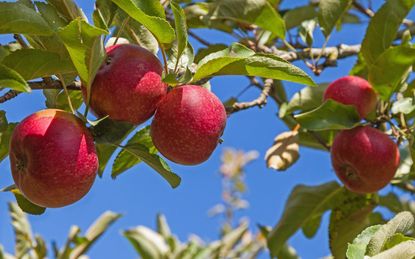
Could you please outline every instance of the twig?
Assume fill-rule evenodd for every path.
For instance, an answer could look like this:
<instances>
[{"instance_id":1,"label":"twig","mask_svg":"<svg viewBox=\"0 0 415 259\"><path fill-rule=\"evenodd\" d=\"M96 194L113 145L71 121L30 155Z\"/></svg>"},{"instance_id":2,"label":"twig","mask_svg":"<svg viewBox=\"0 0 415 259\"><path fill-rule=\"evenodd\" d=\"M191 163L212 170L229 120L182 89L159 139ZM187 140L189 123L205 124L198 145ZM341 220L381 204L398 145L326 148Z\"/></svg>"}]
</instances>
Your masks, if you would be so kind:
<instances>
[{"instance_id":1,"label":"twig","mask_svg":"<svg viewBox=\"0 0 415 259\"><path fill-rule=\"evenodd\" d=\"M53 80L48 82L42 81L27 82L32 90L54 89L63 89L63 87L60 81L58 80ZM81 90L81 82L77 81L74 82L66 86L68 90Z\"/></svg>"},{"instance_id":2,"label":"twig","mask_svg":"<svg viewBox=\"0 0 415 259\"><path fill-rule=\"evenodd\" d=\"M269 48L267 47L261 47L262 52L270 53L274 54L288 61L294 61L302 59L312 59L310 58L318 56L322 57L327 58L331 56L337 56L337 59L340 59L356 55L360 52L361 46L360 44L350 45L341 44L337 46L327 47L325 49L319 48L308 48L296 51L283 51L278 49L274 47Z\"/></svg>"},{"instance_id":3,"label":"twig","mask_svg":"<svg viewBox=\"0 0 415 259\"><path fill-rule=\"evenodd\" d=\"M235 112L247 109L254 107L258 107L262 108L267 103L267 99L271 90L273 84L273 80L271 79L266 79L263 86L262 91L258 98L249 102L234 103L231 107L227 107L227 112L228 114L235 113Z\"/></svg>"},{"instance_id":4,"label":"twig","mask_svg":"<svg viewBox=\"0 0 415 259\"><path fill-rule=\"evenodd\" d=\"M361 4L357 1L355 1L357 0L353 1L353 6L360 12L369 18L372 18L375 14L375 13L372 9L368 8L366 8ZM408 19L404 19L402 23L406 26L409 27L413 25L414 25L414 23L413 21Z\"/></svg>"},{"instance_id":5,"label":"twig","mask_svg":"<svg viewBox=\"0 0 415 259\"><path fill-rule=\"evenodd\" d=\"M415 194L415 186L409 183L400 183L396 184L392 184L395 186L403 190L412 194Z\"/></svg>"},{"instance_id":6,"label":"twig","mask_svg":"<svg viewBox=\"0 0 415 259\"><path fill-rule=\"evenodd\" d=\"M22 47L22 48L26 49L29 48L29 47L20 34L14 34L13 37Z\"/></svg>"},{"instance_id":7,"label":"twig","mask_svg":"<svg viewBox=\"0 0 415 259\"><path fill-rule=\"evenodd\" d=\"M210 43L199 36L193 32L189 30L188 33L188 34L200 43L206 46L210 46L212 44Z\"/></svg>"},{"instance_id":8,"label":"twig","mask_svg":"<svg viewBox=\"0 0 415 259\"><path fill-rule=\"evenodd\" d=\"M353 0L353 7L355 7L359 12L363 14L369 18L372 18L373 17L375 13L370 9L369 8L365 8L365 7L355 0L354 2Z\"/></svg>"},{"instance_id":9,"label":"twig","mask_svg":"<svg viewBox=\"0 0 415 259\"><path fill-rule=\"evenodd\" d=\"M41 81L28 82L29 87L33 90L54 89L62 89L63 91L63 86L59 80L54 80L50 78L45 78L43 79L45 80ZM3 103L14 98L18 95L23 93L15 90L10 90L0 97L0 103ZM76 81L67 86L67 90L81 90L81 83L78 81Z\"/></svg>"},{"instance_id":10,"label":"twig","mask_svg":"<svg viewBox=\"0 0 415 259\"><path fill-rule=\"evenodd\" d=\"M9 90L8 92L1 96L0 97L0 103L3 103L14 98L21 93L22 92L20 92L13 90Z\"/></svg>"}]
</instances>

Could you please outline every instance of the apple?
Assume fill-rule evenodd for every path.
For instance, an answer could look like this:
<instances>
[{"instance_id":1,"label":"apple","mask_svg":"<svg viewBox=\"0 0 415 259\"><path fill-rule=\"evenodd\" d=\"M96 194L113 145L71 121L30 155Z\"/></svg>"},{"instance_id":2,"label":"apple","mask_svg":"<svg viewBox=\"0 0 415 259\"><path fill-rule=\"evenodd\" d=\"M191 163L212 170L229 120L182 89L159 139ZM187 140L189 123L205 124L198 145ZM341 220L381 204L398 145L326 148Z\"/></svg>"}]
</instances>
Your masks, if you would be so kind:
<instances>
[{"instance_id":1,"label":"apple","mask_svg":"<svg viewBox=\"0 0 415 259\"><path fill-rule=\"evenodd\" d=\"M66 206L80 200L90 189L94 181L98 167L98 159L93 138L81 120L72 114L61 110L53 109L46 109L35 113L27 117L17 125L12 135L10 143L10 160L12 175L17 187L27 199L39 206L53 208Z\"/></svg>"},{"instance_id":2,"label":"apple","mask_svg":"<svg viewBox=\"0 0 415 259\"><path fill-rule=\"evenodd\" d=\"M376 108L377 102L377 95L372 86L365 79L355 76L346 76L336 80L329 85L325 91L323 96L323 100L331 99L343 104L348 105L354 105L361 118L365 118L371 112Z\"/></svg>"},{"instance_id":3,"label":"apple","mask_svg":"<svg viewBox=\"0 0 415 259\"><path fill-rule=\"evenodd\" d=\"M385 134L380 130L367 126L360 126L352 129L341 131L335 138L331 150L331 156L332 164L336 174L348 190L358 193L371 193L376 192L386 186L392 180L399 165L400 157L399 150L396 144Z\"/></svg>"},{"instance_id":4,"label":"apple","mask_svg":"<svg viewBox=\"0 0 415 259\"><path fill-rule=\"evenodd\" d=\"M225 109L221 101L212 93L208 90L200 86L190 85L185 85L172 89L160 103L153 120L151 124L151 134L155 147L168 159L174 162L185 165L195 165L206 161L210 156L216 147L225 128L227 116Z\"/></svg>"},{"instance_id":5,"label":"apple","mask_svg":"<svg viewBox=\"0 0 415 259\"><path fill-rule=\"evenodd\" d=\"M108 115L113 120L128 122L135 125L143 123L153 115L159 102L167 93L167 85L162 82L162 66L158 58L149 51L136 45L130 44L119 44L106 48L107 57L97 73L91 86L91 91L90 106L94 113L99 117L104 117ZM83 86L83 92L84 98L86 101L86 90Z\"/></svg>"}]
</instances>

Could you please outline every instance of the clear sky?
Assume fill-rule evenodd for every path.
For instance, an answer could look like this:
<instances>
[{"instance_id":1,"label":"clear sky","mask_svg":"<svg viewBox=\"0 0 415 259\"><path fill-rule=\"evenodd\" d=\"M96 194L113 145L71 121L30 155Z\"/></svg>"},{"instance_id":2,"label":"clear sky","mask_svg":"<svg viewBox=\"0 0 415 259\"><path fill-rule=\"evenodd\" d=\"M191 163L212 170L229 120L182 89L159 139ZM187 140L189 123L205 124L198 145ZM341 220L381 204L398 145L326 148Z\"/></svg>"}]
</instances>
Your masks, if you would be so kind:
<instances>
[{"instance_id":1,"label":"clear sky","mask_svg":"<svg viewBox=\"0 0 415 259\"><path fill-rule=\"evenodd\" d=\"M318 185L336 179L332 169L328 153L302 148L300 160L286 172L280 173L266 168L263 157L276 135L288 129L276 118L277 107L271 100L268 105L261 110L257 108L237 113L230 117L223 137L224 141L208 161L199 166L189 167L171 164L173 169L182 177L182 184L174 190L155 172L144 164L135 167L113 181L110 176L110 170L106 171L102 179L98 178L89 194L79 202L61 209L49 209L41 216L30 216L34 231L44 236L48 242L55 239L61 247L66 237L70 226L74 224L79 225L84 231L103 211L110 210L124 215L96 244L88 254L93 258L133 258L137 255L129 242L120 234L122 230L139 225L143 225L154 228L157 213L165 214L174 233L183 241L193 232L206 240L215 240L218 236L221 219L208 217L207 211L221 200L221 179L218 169L220 165L220 155L224 147L232 147L246 151L259 150L260 158L248 166L246 179L249 190L245 198L250 202L250 208L237 215L250 218L251 228L256 232L256 223L273 226L280 219L286 199L296 184ZM326 214L321 228L313 239L309 240L299 231L289 242L298 252L302 258L318 258L330 254L328 246L328 214ZM1 104L0 109L6 110L9 121L19 121L33 112L44 108L44 98L39 90L29 94L22 94L11 101ZM211 82L213 91L223 101L239 93L248 83L244 77L227 76L216 78ZM14 243L12 229L6 203L15 200L11 194L0 193L0 243L4 245L7 251L12 252ZM368 20L364 18L364 25L344 25L343 31L332 35L329 45L361 43ZM354 57L339 61L339 67L326 69L320 77L312 77L317 83L329 82L348 73L354 63ZM235 40L224 34L207 30L195 31L211 42L231 42ZM11 176L9 163L7 159L0 164L0 188L13 183ZM77 1L89 17L93 7L93 1L78 1ZM242 95L244 100L250 100L257 97L258 92L255 88ZM304 86L296 84L285 83L290 95ZM283 1L284 8L300 5L309 1ZM315 46L321 46L322 42L321 34L317 33ZM0 36L0 43L7 43L11 38L7 36ZM301 62L294 63L311 75L311 71L304 67ZM202 46L192 41L193 45L196 49Z\"/></svg>"}]
</instances>

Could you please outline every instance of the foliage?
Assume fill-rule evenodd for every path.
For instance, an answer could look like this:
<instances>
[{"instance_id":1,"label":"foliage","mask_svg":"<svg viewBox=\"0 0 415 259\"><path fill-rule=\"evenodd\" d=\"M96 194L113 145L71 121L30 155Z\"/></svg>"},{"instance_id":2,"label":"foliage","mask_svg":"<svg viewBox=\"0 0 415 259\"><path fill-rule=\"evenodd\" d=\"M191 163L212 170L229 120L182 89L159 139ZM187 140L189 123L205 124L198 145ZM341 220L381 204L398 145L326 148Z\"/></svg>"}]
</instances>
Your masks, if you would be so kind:
<instances>
[{"instance_id":1,"label":"foliage","mask_svg":"<svg viewBox=\"0 0 415 259\"><path fill-rule=\"evenodd\" d=\"M53 258L61 259L78 258L86 254L93 245L106 230L116 221L122 216L110 211L103 213L88 229L85 234L81 234L81 229L77 226L72 226L69 232L68 237L64 244L60 249L55 242L52 242L53 251L49 251L48 247L44 239L39 235L33 235L32 229L27 216L19 207L16 203L9 203L9 212L12 220L12 224L15 236L15 255L8 254L0 248L0 258L5 258L9 259L18 258L34 259Z\"/></svg>"},{"instance_id":2,"label":"foliage","mask_svg":"<svg viewBox=\"0 0 415 259\"><path fill-rule=\"evenodd\" d=\"M15 41L0 46L0 103L32 91L43 90L46 107L63 109L74 113L88 125L94 136L100 163L98 175L102 177L107 167L111 167L111 177L117 178L140 163L148 165L174 189L181 184L180 174L175 173L153 145L148 127L131 125L106 118L95 119L88 113L92 82L102 63L106 60L105 47L123 41L143 46L164 59L163 81L173 87L192 83L210 88L210 80L218 76L235 75L247 78L250 83L249 89L255 88L261 90L260 97L250 102L241 102L239 95L225 103L229 116L238 111L265 105L269 100L274 100L278 108L278 118L288 127L284 134L279 133L266 156L267 167L277 170L286 170L297 162L303 147L329 151L335 135L339 130L348 129L361 125L370 125L380 129L392 137L401 148L401 165L391 184L399 190L385 195L376 193L364 195L351 193L334 181L314 186L298 185L291 192L281 217L273 228L260 227L261 234L254 234L249 231L247 221L234 226L232 212L247 207L247 202L241 198L246 188L243 182L244 166L255 157L254 153L245 154L228 150L223 157L222 175L227 188L224 192L225 201L213 210L214 214L224 214L226 219L220 240L205 244L194 237L184 244L172 235L163 216L158 216L158 232L142 226L122 232L143 258L158 258L166 256L211 257L236 257L244 255L254 256L266 246L272 257L295 258L287 244L291 236L301 229L306 237L312 238L320 227L325 212L330 213L329 244L333 257L361 258L366 255L377 258L413 257L413 203L396 196L402 192L415 193L414 143L415 117L414 93L415 49L412 38L415 33L415 23L407 18L415 4L415 0L387 0L373 11L366 1L344 0L326 0L312 1L284 11L279 0L212 0L206 1L96 0L91 22L73 0L50 0L42 1L20 0L13 2L0 2L0 34L13 35ZM318 76L330 67L336 67L339 59L356 56L356 63L349 73L367 78L380 97L376 110L365 120L360 119L354 107L329 100L323 103L322 95L328 83L316 84L308 73ZM30 203L14 185L1 190L14 194L18 203L10 205L16 236L16 257L41 258L46 254L45 242L39 237L33 237L28 221L20 210L37 215L44 213L46 209ZM72 228L66 246L53 252L56 258L69 258L81 256L119 215L107 212L82 236L78 227ZM363 17L370 18L361 44L329 46L331 37L336 37L335 30L345 30L344 24L363 24ZM8 157L11 134L18 122L9 122L3 109L0 113L0 162ZM227 34L235 41L229 44L213 43L198 34L198 29L211 29ZM305 86L293 95L288 97L284 80ZM397 216L387 223L377 207L384 207ZM305 72L296 65L298 60L311 70ZM319 47L315 42L318 35L326 41ZM204 47L194 48L191 43L196 41ZM0 250L0 257L13 258ZM81 85L84 89L86 97L82 102Z\"/></svg>"}]
</instances>

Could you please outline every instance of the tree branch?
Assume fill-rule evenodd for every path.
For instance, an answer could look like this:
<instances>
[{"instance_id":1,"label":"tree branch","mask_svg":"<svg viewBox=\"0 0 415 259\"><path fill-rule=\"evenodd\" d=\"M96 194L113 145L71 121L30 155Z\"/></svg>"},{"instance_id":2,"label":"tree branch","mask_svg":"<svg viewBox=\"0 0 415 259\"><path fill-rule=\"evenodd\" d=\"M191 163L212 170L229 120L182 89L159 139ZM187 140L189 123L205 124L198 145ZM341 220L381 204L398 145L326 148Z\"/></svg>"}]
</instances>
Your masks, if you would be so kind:
<instances>
[{"instance_id":1,"label":"tree branch","mask_svg":"<svg viewBox=\"0 0 415 259\"><path fill-rule=\"evenodd\" d=\"M63 89L61 82L58 80L53 80L50 78L46 78L42 81L40 81L28 82L29 86L32 90L54 89ZM23 93L15 90L10 90L0 97L0 103L3 103L10 100L14 98L18 95ZM81 90L81 82L77 81L75 81L66 87L69 90Z\"/></svg>"},{"instance_id":2,"label":"tree branch","mask_svg":"<svg viewBox=\"0 0 415 259\"><path fill-rule=\"evenodd\" d=\"M28 82L29 85L32 90L55 89L63 89L63 87L60 81L58 80L53 80L49 81L47 80L45 81L40 81ZM74 81L74 82L68 85L67 84L67 89L70 90L81 90L81 82L77 81Z\"/></svg>"},{"instance_id":3,"label":"tree branch","mask_svg":"<svg viewBox=\"0 0 415 259\"><path fill-rule=\"evenodd\" d=\"M280 50L275 47L274 46L270 48L262 46L261 50L267 53L271 53L276 55L288 61L294 61L302 59L310 59L313 57L320 56L326 58L331 58L336 57L336 59L340 59L356 55L360 52L361 46L360 44L350 45L341 44L337 46L327 47L323 49L321 48L306 48L301 50L295 51L288 51Z\"/></svg>"},{"instance_id":4,"label":"tree branch","mask_svg":"<svg viewBox=\"0 0 415 259\"><path fill-rule=\"evenodd\" d=\"M188 34L200 43L206 46L210 46L211 45L210 43L199 36L192 31L191 32L189 29Z\"/></svg>"},{"instance_id":5,"label":"tree branch","mask_svg":"<svg viewBox=\"0 0 415 259\"><path fill-rule=\"evenodd\" d=\"M262 108L267 103L267 99L271 90L273 84L273 80L271 79L266 79L263 87L261 93L258 98L249 102L234 103L231 107L227 107L227 113L230 114L243 110L251 108L256 107Z\"/></svg>"},{"instance_id":6,"label":"tree branch","mask_svg":"<svg viewBox=\"0 0 415 259\"><path fill-rule=\"evenodd\" d=\"M10 90L2 96L0 96L0 103L3 103L14 98L22 92L19 92L14 90Z\"/></svg>"}]
</instances>

